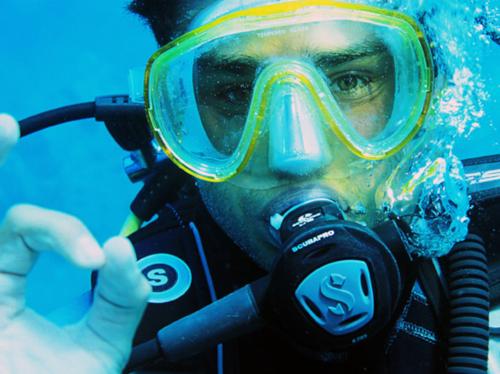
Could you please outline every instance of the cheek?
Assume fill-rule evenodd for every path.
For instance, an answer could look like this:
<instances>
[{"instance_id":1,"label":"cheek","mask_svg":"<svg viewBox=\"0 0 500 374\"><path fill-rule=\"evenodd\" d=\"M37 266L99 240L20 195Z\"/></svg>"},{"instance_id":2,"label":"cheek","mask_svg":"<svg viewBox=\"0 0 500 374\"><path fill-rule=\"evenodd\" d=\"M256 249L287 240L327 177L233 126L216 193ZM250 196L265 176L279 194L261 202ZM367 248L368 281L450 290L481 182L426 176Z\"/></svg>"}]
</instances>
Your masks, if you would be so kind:
<instances>
[{"instance_id":1,"label":"cheek","mask_svg":"<svg viewBox=\"0 0 500 374\"><path fill-rule=\"evenodd\" d=\"M227 184L212 184L201 182L199 186L200 193L205 204L212 217L216 222L235 243L243 250L259 265L266 270L270 268L276 255L276 249L270 245L266 238L265 231L266 228L259 216L263 199L256 198L254 194L239 189Z\"/></svg>"},{"instance_id":2,"label":"cheek","mask_svg":"<svg viewBox=\"0 0 500 374\"><path fill-rule=\"evenodd\" d=\"M371 100L351 108L348 115L353 121L353 125L360 134L367 139L371 139L380 133L384 129L390 118L393 110L394 96L394 86L388 84L381 88L380 92L376 97Z\"/></svg>"},{"instance_id":3,"label":"cheek","mask_svg":"<svg viewBox=\"0 0 500 374\"><path fill-rule=\"evenodd\" d=\"M258 217L261 210L259 202L254 193L250 190L244 190L236 187L228 183L213 183L199 182L199 189L205 204L215 220L229 233L248 231L252 233L256 231L256 227L259 220Z\"/></svg>"},{"instance_id":4,"label":"cheek","mask_svg":"<svg viewBox=\"0 0 500 374\"><path fill-rule=\"evenodd\" d=\"M229 118L216 110L205 105L200 105L200 116L204 125L205 130L211 142L217 150L227 156L231 155L235 150L242 136L243 126L246 120L246 117L242 115L235 115Z\"/></svg>"}]
</instances>

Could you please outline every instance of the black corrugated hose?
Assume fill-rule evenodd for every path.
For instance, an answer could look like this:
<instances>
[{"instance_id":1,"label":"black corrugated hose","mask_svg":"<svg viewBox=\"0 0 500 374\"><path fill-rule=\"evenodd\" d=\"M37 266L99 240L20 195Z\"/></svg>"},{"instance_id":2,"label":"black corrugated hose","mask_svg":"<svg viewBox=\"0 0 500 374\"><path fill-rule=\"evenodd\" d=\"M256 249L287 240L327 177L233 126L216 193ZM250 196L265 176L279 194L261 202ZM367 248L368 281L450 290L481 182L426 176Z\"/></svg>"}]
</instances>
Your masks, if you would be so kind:
<instances>
[{"instance_id":1,"label":"black corrugated hose","mask_svg":"<svg viewBox=\"0 0 500 374\"><path fill-rule=\"evenodd\" d=\"M463 373L471 374L487 372L489 329L489 294L488 267L484 242L479 236L470 233L464 241L456 245L448 257L448 270L447 274L450 298L450 311L448 345L448 373L458 374Z\"/></svg>"}]
</instances>

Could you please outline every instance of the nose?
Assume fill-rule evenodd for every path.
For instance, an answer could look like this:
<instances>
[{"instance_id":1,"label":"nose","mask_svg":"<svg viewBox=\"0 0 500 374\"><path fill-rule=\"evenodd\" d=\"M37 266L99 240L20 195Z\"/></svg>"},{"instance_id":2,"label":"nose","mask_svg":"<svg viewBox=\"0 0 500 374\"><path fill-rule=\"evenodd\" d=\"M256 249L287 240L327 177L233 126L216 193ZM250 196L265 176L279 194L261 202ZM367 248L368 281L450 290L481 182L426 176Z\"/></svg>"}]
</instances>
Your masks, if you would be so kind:
<instances>
[{"instance_id":1,"label":"nose","mask_svg":"<svg viewBox=\"0 0 500 374\"><path fill-rule=\"evenodd\" d=\"M333 158L325 133L321 114L310 95L302 85L296 83L292 81L278 83L279 87L274 87L270 103L270 114L268 118L269 134L269 154L268 159L269 167L272 172L293 176L302 176L317 172L329 164Z\"/></svg>"}]
</instances>

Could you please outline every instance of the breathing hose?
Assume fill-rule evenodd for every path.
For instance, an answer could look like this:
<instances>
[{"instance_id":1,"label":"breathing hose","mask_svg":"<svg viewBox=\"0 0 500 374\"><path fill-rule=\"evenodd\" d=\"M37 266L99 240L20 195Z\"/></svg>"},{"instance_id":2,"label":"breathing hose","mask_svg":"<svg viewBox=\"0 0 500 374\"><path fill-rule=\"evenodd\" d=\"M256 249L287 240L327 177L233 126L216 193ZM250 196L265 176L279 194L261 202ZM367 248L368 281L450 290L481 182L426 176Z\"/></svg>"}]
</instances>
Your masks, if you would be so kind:
<instances>
[{"instance_id":1,"label":"breathing hose","mask_svg":"<svg viewBox=\"0 0 500 374\"><path fill-rule=\"evenodd\" d=\"M488 364L489 324L489 293L488 270L486 251L483 240L477 235L469 234L463 242L457 244L448 257L448 270L447 274L450 298L450 311L448 345L448 373L452 374L465 373L471 374L478 373L486 373Z\"/></svg>"},{"instance_id":2,"label":"breathing hose","mask_svg":"<svg viewBox=\"0 0 500 374\"><path fill-rule=\"evenodd\" d=\"M98 121L105 122L106 126L113 137L122 148L129 151L141 149L151 141L152 137L148 127L143 103L132 102L127 95L111 95L97 97L95 101L76 104L47 111L27 118L19 121L21 138L42 130L61 124L73 121L92 118Z\"/></svg>"},{"instance_id":3,"label":"breathing hose","mask_svg":"<svg viewBox=\"0 0 500 374\"><path fill-rule=\"evenodd\" d=\"M21 131L21 138L31 134L59 124L77 120L95 117L96 109L95 102L87 102L64 107L45 112L22 120L19 122Z\"/></svg>"}]
</instances>

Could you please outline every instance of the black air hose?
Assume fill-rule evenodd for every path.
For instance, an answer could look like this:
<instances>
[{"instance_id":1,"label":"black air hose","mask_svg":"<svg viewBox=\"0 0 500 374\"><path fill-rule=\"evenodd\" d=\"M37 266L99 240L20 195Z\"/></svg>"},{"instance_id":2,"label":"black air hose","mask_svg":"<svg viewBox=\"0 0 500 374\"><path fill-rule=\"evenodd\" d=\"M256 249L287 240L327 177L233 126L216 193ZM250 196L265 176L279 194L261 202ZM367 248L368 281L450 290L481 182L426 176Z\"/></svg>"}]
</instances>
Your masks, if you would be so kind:
<instances>
[{"instance_id":1,"label":"black air hose","mask_svg":"<svg viewBox=\"0 0 500 374\"><path fill-rule=\"evenodd\" d=\"M94 118L98 121L105 122L106 126L113 137L122 148L129 151L143 149L149 145L152 139L152 135L149 130L145 113L144 104L131 101L128 95L112 95L97 97L95 101L67 106L41 113L19 121L21 138L31 134L59 124L89 118Z\"/></svg>"},{"instance_id":2,"label":"black air hose","mask_svg":"<svg viewBox=\"0 0 500 374\"><path fill-rule=\"evenodd\" d=\"M41 113L19 121L21 138L31 134L56 125L72 121L95 117L96 109L95 102L88 102L68 106Z\"/></svg>"},{"instance_id":3,"label":"black air hose","mask_svg":"<svg viewBox=\"0 0 500 374\"><path fill-rule=\"evenodd\" d=\"M486 251L483 240L477 235L469 234L463 242L457 244L448 257L448 279L450 299L450 310L448 346L448 373L456 374L461 373L487 373L489 330L489 293L488 270Z\"/></svg>"}]
</instances>

